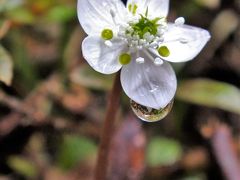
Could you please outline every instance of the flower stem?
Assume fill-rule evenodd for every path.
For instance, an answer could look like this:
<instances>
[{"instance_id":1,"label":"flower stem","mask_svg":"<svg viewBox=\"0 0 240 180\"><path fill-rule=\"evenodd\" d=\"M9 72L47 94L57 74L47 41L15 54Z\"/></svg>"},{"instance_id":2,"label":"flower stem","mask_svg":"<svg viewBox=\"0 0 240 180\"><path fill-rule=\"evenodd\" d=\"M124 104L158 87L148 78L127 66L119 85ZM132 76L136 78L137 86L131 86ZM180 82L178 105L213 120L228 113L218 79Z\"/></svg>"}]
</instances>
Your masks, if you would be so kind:
<instances>
[{"instance_id":1,"label":"flower stem","mask_svg":"<svg viewBox=\"0 0 240 180\"><path fill-rule=\"evenodd\" d=\"M122 89L121 87L120 80L120 72L118 72L115 78L113 86L108 100L106 116L104 122L101 135L101 139L98 154L97 161L95 169L95 180L105 180L107 177L107 173L109 161L109 154L110 146L113 135L115 118L116 118L116 114L119 107L120 97Z\"/></svg>"}]
</instances>

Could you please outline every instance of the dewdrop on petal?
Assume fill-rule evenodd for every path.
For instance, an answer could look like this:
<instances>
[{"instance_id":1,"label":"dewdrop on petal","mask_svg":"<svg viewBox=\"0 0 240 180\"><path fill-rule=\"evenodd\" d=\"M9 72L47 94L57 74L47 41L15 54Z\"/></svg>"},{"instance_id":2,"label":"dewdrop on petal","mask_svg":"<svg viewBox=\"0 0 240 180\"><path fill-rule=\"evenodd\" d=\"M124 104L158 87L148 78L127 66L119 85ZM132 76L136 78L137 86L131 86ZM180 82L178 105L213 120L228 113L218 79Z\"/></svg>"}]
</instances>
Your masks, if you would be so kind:
<instances>
[{"instance_id":1,"label":"dewdrop on petal","mask_svg":"<svg viewBox=\"0 0 240 180\"><path fill-rule=\"evenodd\" d=\"M172 108L173 104L173 99L165 108L159 109L159 110L147 107L139 104L132 100L130 100L130 105L135 115L142 120L148 122L154 122L159 121L166 117L168 115Z\"/></svg>"}]
</instances>

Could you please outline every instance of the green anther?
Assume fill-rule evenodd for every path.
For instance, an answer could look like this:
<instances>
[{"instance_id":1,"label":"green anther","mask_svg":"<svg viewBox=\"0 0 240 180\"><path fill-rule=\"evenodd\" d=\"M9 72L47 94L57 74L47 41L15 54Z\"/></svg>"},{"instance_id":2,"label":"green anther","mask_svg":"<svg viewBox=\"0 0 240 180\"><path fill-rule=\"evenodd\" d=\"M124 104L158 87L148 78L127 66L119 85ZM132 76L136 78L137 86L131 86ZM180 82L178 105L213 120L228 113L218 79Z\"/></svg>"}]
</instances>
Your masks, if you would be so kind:
<instances>
[{"instance_id":1,"label":"green anther","mask_svg":"<svg viewBox=\"0 0 240 180\"><path fill-rule=\"evenodd\" d=\"M132 8L132 4L129 4L128 7L129 12L131 12Z\"/></svg>"},{"instance_id":2,"label":"green anther","mask_svg":"<svg viewBox=\"0 0 240 180\"><path fill-rule=\"evenodd\" d=\"M104 29L101 34L101 37L105 40L111 40L113 37L113 31L110 29Z\"/></svg>"},{"instance_id":3,"label":"green anther","mask_svg":"<svg viewBox=\"0 0 240 180\"><path fill-rule=\"evenodd\" d=\"M136 4L134 4L133 11L132 10L133 15L135 15L138 7Z\"/></svg>"},{"instance_id":4,"label":"green anther","mask_svg":"<svg viewBox=\"0 0 240 180\"><path fill-rule=\"evenodd\" d=\"M162 46L158 48L158 52L160 56L161 55L163 57L168 57L170 54L170 52L167 46Z\"/></svg>"},{"instance_id":5,"label":"green anther","mask_svg":"<svg viewBox=\"0 0 240 180\"><path fill-rule=\"evenodd\" d=\"M119 56L119 60L120 64L125 65L129 64L131 60L131 58L130 54L124 53Z\"/></svg>"},{"instance_id":6,"label":"green anther","mask_svg":"<svg viewBox=\"0 0 240 180\"><path fill-rule=\"evenodd\" d=\"M145 13L146 18L148 15L148 6Z\"/></svg>"}]
</instances>

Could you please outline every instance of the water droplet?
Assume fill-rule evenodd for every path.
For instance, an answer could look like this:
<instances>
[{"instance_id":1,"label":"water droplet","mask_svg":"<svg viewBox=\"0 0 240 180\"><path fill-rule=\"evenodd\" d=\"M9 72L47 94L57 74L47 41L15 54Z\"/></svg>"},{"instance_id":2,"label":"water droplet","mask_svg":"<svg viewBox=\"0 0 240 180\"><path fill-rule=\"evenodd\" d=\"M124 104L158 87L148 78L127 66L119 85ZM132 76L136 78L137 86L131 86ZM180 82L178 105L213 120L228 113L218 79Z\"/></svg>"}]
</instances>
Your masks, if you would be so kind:
<instances>
[{"instance_id":1,"label":"water droplet","mask_svg":"<svg viewBox=\"0 0 240 180\"><path fill-rule=\"evenodd\" d=\"M161 120L167 116L171 110L173 105L173 101L170 102L165 108L159 109L159 110L147 107L139 104L132 100L130 100L130 104L133 111L137 117L144 121L149 122L155 122Z\"/></svg>"},{"instance_id":2,"label":"water droplet","mask_svg":"<svg viewBox=\"0 0 240 180\"><path fill-rule=\"evenodd\" d=\"M144 58L140 57L139 56L136 60L137 63L140 64L144 63L145 59L144 61Z\"/></svg>"},{"instance_id":3,"label":"water droplet","mask_svg":"<svg viewBox=\"0 0 240 180\"><path fill-rule=\"evenodd\" d=\"M179 40L181 42L179 43L186 44L190 41L189 40L184 38L180 38Z\"/></svg>"},{"instance_id":4,"label":"water droplet","mask_svg":"<svg viewBox=\"0 0 240 180\"><path fill-rule=\"evenodd\" d=\"M157 57L156 59L155 57L154 64L158 66L159 66L163 64L164 63L163 60Z\"/></svg>"},{"instance_id":5,"label":"water droplet","mask_svg":"<svg viewBox=\"0 0 240 180\"><path fill-rule=\"evenodd\" d=\"M184 24L185 23L185 19L182 17L180 17L175 20L175 25L180 26Z\"/></svg>"}]
</instances>

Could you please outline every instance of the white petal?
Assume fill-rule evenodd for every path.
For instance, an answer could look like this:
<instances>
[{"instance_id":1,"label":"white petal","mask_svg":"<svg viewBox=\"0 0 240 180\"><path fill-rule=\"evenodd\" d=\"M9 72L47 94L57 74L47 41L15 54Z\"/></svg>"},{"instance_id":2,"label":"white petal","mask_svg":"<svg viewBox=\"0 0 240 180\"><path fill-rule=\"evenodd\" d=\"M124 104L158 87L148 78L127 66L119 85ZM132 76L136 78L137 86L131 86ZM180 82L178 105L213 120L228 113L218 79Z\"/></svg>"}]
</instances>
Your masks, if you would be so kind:
<instances>
[{"instance_id":1,"label":"white petal","mask_svg":"<svg viewBox=\"0 0 240 180\"><path fill-rule=\"evenodd\" d=\"M191 60L196 57L206 44L210 38L210 36L209 32L203 29L191 26L185 25L183 25L177 26L173 24L169 24L168 26L168 30L164 35L164 42L160 45L163 46L167 46L170 51L170 55L167 57L160 57L166 60L172 62L183 62Z\"/></svg>"},{"instance_id":2,"label":"white petal","mask_svg":"<svg viewBox=\"0 0 240 180\"><path fill-rule=\"evenodd\" d=\"M128 0L127 5L136 3L138 7L137 12L140 14L145 14L145 13L148 7L148 15L153 18L156 17L166 17L168 13L169 9L169 0Z\"/></svg>"},{"instance_id":3,"label":"white petal","mask_svg":"<svg viewBox=\"0 0 240 180\"><path fill-rule=\"evenodd\" d=\"M113 19L111 15L110 11L114 12L115 14L116 21L120 21L124 19L126 13L126 9L123 3L119 0L78 0L78 8L77 6L78 18L80 22L80 23L87 34L92 35L97 34L99 35L102 31L103 29L108 28L112 29L115 27Z\"/></svg>"},{"instance_id":4,"label":"white petal","mask_svg":"<svg viewBox=\"0 0 240 180\"><path fill-rule=\"evenodd\" d=\"M157 66L143 54L140 55L145 58L145 62L142 64L138 64L135 60L131 61L131 64L127 65L128 66L123 66L121 73L121 80L122 86L125 92L131 99L140 104L151 108L158 109L163 108L172 100L174 96L176 91L177 83L175 73L169 63L165 62L161 66Z\"/></svg>"},{"instance_id":5,"label":"white petal","mask_svg":"<svg viewBox=\"0 0 240 180\"><path fill-rule=\"evenodd\" d=\"M89 37L85 38L82 44L82 48L83 56L92 67L92 68L101 73L106 74L111 74L117 72L123 66L119 63L118 59L118 56L123 52L125 48L125 44L122 41L118 40L112 40L112 46L108 46L100 37L96 36L87 36Z\"/></svg>"}]
</instances>

